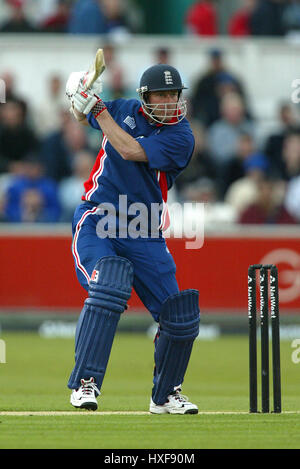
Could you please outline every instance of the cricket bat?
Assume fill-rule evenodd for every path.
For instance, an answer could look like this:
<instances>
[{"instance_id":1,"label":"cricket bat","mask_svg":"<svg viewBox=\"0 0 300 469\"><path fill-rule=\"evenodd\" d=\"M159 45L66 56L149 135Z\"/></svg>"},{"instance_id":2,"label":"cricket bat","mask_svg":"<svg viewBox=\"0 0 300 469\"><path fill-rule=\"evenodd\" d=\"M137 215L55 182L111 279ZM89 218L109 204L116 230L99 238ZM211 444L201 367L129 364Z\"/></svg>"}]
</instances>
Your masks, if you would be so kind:
<instances>
[{"instance_id":1,"label":"cricket bat","mask_svg":"<svg viewBox=\"0 0 300 469\"><path fill-rule=\"evenodd\" d=\"M88 72L84 78L83 83L84 89L86 90L92 87L93 84L102 73L104 72L105 68L105 61L104 56L103 49L98 49L95 58L94 62L90 68Z\"/></svg>"}]
</instances>

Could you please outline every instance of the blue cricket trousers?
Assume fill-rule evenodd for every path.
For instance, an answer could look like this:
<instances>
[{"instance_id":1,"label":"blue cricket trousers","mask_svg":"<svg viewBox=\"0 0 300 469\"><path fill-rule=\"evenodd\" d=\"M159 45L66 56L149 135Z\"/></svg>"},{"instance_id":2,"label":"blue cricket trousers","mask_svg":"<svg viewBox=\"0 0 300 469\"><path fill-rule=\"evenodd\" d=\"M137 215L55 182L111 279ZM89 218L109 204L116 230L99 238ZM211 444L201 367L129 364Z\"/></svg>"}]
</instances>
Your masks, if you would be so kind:
<instances>
[{"instance_id":1,"label":"blue cricket trousers","mask_svg":"<svg viewBox=\"0 0 300 469\"><path fill-rule=\"evenodd\" d=\"M158 322L162 303L171 295L179 293L179 288L175 277L176 267L172 256L169 251L163 238L139 238L135 239L129 238L99 238L97 234L97 226L100 216L96 214L98 208L86 202L77 207L74 215L72 228L73 234L72 252L74 257L76 271L78 279L83 288L88 289L90 277L98 260L103 257L114 255L126 258L132 262L134 269L134 280L133 287L144 305L153 316L154 320Z\"/></svg>"}]
</instances>

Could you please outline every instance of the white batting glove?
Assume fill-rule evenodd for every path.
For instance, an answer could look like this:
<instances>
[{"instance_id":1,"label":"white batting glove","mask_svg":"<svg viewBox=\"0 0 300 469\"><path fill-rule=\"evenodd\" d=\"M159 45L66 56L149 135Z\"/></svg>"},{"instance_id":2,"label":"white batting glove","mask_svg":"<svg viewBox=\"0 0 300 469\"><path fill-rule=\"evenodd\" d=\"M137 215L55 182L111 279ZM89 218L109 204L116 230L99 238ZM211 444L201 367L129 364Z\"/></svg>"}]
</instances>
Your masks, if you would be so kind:
<instances>
[{"instance_id":1,"label":"white batting glove","mask_svg":"<svg viewBox=\"0 0 300 469\"><path fill-rule=\"evenodd\" d=\"M66 94L68 98L72 101L72 98L79 89L80 87L81 91L85 89L84 84L85 79L87 75L87 72L83 71L79 71L81 72L72 72L69 77L66 84ZM99 78L94 82L92 86L89 90L90 91L94 94L100 94L102 91L102 86L101 77L97 77Z\"/></svg>"},{"instance_id":2,"label":"white batting glove","mask_svg":"<svg viewBox=\"0 0 300 469\"><path fill-rule=\"evenodd\" d=\"M84 77L85 73L84 71L79 71L81 72L72 72L69 77L66 84L66 94L71 102L72 98L77 91L80 83L80 80Z\"/></svg>"},{"instance_id":3,"label":"white batting glove","mask_svg":"<svg viewBox=\"0 0 300 469\"><path fill-rule=\"evenodd\" d=\"M87 115L95 105L99 99L99 96L92 94L89 90L85 91L80 91L80 88L74 95L72 99L72 104L76 110L80 113Z\"/></svg>"},{"instance_id":4,"label":"white batting glove","mask_svg":"<svg viewBox=\"0 0 300 469\"><path fill-rule=\"evenodd\" d=\"M86 90L85 87L85 80L89 72L80 71L82 72L74 72L70 75L66 85L66 94L69 99L71 103L71 107L70 111L78 118L74 112L74 108L81 114L87 115L95 105L99 99L98 93L102 92L102 83L100 77L93 83L92 87Z\"/></svg>"}]
</instances>

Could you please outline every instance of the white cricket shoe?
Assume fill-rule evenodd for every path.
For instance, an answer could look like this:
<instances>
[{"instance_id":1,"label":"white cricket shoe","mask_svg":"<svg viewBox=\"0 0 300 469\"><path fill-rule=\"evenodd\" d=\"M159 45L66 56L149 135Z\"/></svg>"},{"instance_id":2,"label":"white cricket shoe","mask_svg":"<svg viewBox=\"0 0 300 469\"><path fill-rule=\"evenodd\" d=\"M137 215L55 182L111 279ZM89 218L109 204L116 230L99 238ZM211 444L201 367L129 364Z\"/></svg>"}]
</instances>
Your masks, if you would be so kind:
<instances>
[{"instance_id":1,"label":"white cricket shoe","mask_svg":"<svg viewBox=\"0 0 300 469\"><path fill-rule=\"evenodd\" d=\"M88 380L81 379L81 386L77 389L72 390L71 396L70 398L70 402L74 407L83 409L92 410L97 410L98 406L96 397L100 395L100 392L96 385L93 376Z\"/></svg>"},{"instance_id":2,"label":"white cricket shoe","mask_svg":"<svg viewBox=\"0 0 300 469\"><path fill-rule=\"evenodd\" d=\"M180 393L180 388L173 393L168 396L166 404L160 405L156 405L153 401L151 397L149 412L155 414L163 414L167 413L172 414L198 414L198 407L194 404L188 401L188 398Z\"/></svg>"}]
</instances>

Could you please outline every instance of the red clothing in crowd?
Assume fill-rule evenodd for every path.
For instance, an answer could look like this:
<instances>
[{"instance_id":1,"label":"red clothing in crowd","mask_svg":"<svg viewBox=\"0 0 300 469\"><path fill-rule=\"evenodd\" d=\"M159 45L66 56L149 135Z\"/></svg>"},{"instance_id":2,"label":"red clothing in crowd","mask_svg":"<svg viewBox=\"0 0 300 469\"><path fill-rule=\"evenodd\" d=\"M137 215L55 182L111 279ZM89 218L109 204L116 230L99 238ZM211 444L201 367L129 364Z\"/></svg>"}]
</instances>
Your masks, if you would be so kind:
<instances>
[{"instance_id":1,"label":"red clothing in crowd","mask_svg":"<svg viewBox=\"0 0 300 469\"><path fill-rule=\"evenodd\" d=\"M214 36L218 34L217 21L217 15L216 11L214 7L210 2L206 1L196 2L187 12L186 23L189 30L195 34L203 36Z\"/></svg>"},{"instance_id":2,"label":"red clothing in crowd","mask_svg":"<svg viewBox=\"0 0 300 469\"><path fill-rule=\"evenodd\" d=\"M240 216L239 223L246 224L295 224L296 220L291 216L283 206L278 207L272 214L267 214L259 205L253 204L248 207Z\"/></svg>"},{"instance_id":3,"label":"red clothing in crowd","mask_svg":"<svg viewBox=\"0 0 300 469\"><path fill-rule=\"evenodd\" d=\"M42 25L42 29L51 32L49 31L58 32L64 32L66 29L68 23L69 17L68 15L62 13L58 13L46 19Z\"/></svg>"},{"instance_id":4,"label":"red clothing in crowd","mask_svg":"<svg viewBox=\"0 0 300 469\"><path fill-rule=\"evenodd\" d=\"M229 35L234 36L246 36L250 35L250 26L249 22L250 18L250 13L244 10L240 10L230 19L228 29Z\"/></svg>"}]
</instances>

